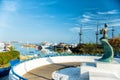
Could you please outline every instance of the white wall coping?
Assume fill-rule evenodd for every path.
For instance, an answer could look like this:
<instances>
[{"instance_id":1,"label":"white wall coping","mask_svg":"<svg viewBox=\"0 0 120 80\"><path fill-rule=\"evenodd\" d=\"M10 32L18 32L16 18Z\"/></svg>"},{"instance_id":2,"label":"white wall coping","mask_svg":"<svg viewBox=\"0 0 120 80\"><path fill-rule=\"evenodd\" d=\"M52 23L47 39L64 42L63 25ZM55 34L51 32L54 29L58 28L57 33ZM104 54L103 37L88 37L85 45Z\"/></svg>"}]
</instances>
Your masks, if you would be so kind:
<instances>
[{"instance_id":1,"label":"white wall coping","mask_svg":"<svg viewBox=\"0 0 120 80\"><path fill-rule=\"evenodd\" d=\"M118 64L115 65L114 63L106 64L98 63L94 60L97 59L101 58L100 57L94 56L55 56L57 57L52 57L42 58L38 58L31 60L26 61L18 64L14 66L13 67L9 74L9 79L12 80L16 79L15 80L17 79L18 80L18 77L11 71L13 70L17 75L22 76L31 70L32 70L39 67L55 63L60 63L75 62L79 62L83 63L86 62L84 63L88 62L92 63L96 63L97 67L97 69L94 69L95 70L100 71L98 70L102 70L100 69L106 66L103 65L114 65L116 66L112 66L111 68L116 67L119 67L120 65L118 66ZM80 73L83 73L88 71L90 71L86 69L87 67L88 66L83 66L82 68L81 66L82 72ZM115 70L114 69L115 73L117 69L118 71L118 68ZM91 68L93 71L93 68L95 67L93 67ZM106 69L104 68L106 70L107 70L107 66ZM90 69L90 66L89 68Z\"/></svg>"},{"instance_id":2,"label":"white wall coping","mask_svg":"<svg viewBox=\"0 0 120 80\"><path fill-rule=\"evenodd\" d=\"M98 57L94 56L57 56L55 57L51 57L43 58L39 58L27 61L20 63L19 64L14 66L13 69L14 72L20 76L22 76L31 70L36 68L39 67L44 66L49 64L58 63L74 62L95 62L94 58L95 59L98 59ZM12 77L10 76L15 75L10 71L9 77L11 80Z\"/></svg>"}]
</instances>

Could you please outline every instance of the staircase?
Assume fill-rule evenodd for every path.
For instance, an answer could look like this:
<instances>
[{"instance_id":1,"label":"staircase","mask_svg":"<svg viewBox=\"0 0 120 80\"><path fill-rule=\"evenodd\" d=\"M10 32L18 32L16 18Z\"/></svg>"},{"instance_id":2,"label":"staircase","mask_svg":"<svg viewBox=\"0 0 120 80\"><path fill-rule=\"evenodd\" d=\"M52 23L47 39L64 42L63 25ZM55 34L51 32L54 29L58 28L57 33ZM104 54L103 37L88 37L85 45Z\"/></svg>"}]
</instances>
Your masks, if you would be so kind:
<instances>
[{"instance_id":1,"label":"staircase","mask_svg":"<svg viewBox=\"0 0 120 80\"><path fill-rule=\"evenodd\" d=\"M85 62L84 65L83 65L80 67L81 69L81 73L80 71L81 77L80 76L81 80L120 80L120 64L108 63L96 62L98 63L94 63L97 65L93 66L89 65L85 65Z\"/></svg>"}]
</instances>

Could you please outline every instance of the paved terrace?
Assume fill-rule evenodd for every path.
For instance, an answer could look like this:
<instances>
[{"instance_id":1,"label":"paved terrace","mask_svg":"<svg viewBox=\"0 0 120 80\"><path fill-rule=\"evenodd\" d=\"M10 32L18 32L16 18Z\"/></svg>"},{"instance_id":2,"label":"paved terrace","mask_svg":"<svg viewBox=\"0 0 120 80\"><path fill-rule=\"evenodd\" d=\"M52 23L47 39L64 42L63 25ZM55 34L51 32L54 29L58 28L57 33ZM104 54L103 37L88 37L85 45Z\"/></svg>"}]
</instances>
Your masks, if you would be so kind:
<instances>
[{"instance_id":1,"label":"paved terrace","mask_svg":"<svg viewBox=\"0 0 120 80\"><path fill-rule=\"evenodd\" d=\"M57 56L59 57L55 57L41 58L35 59L24 62L17 65L12 68L13 70L13 71L11 70L9 75L9 79L12 80L18 80L18 77L14 74L15 73L19 75L19 76L23 76L29 80L52 80L52 74L53 72L62 68L64 68L72 66L80 66L81 64L80 71L80 80L120 80L120 59L113 59L115 60L111 63L96 62L96 58L97 59L100 57L90 56ZM87 63L93 64L94 66L87 65ZM13 72L14 70L14 73Z\"/></svg>"},{"instance_id":2,"label":"paved terrace","mask_svg":"<svg viewBox=\"0 0 120 80\"><path fill-rule=\"evenodd\" d=\"M75 66L80 66L80 62L73 62L75 63L72 62L70 63L61 63L57 64L56 62L56 64L52 64L40 67L30 71L26 74L23 76L29 80L52 80L52 73L57 70L68 67Z\"/></svg>"}]
</instances>

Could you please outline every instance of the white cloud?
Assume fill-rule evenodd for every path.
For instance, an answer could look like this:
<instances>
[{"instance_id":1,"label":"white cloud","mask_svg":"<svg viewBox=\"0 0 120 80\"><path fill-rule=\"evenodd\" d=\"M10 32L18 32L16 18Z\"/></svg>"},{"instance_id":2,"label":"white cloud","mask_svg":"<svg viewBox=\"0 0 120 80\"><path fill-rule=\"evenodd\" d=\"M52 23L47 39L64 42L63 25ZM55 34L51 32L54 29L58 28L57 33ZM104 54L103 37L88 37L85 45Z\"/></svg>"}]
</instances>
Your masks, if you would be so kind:
<instances>
[{"instance_id":1,"label":"white cloud","mask_svg":"<svg viewBox=\"0 0 120 80\"><path fill-rule=\"evenodd\" d=\"M112 11L102 12L98 12L95 14L91 14L93 13L88 12L82 15L82 17L79 16L78 21L79 19L80 24L84 24L97 25L98 22L101 26L102 25L105 23L111 23L120 22L119 15L119 11L117 10L110 10ZM113 14L115 15L107 16L105 15L108 14Z\"/></svg>"},{"instance_id":2,"label":"white cloud","mask_svg":"<svg viewBox=\"0 0 120 80\"><path fill-rule=\"evenodd\" d=\"M80 24L75 24L76 26L80 26Z\"/></svg>"},{"instance_id":3,"label":"white cloud","mask_svg":"<svg viewBox=\"0 0 120 80\"><path fill-rule=\"evenodd\" d=\"M87 22L91 21L91 20L87 18L84 18L79 21L83 23Z\"/></svg>"},{"instance_id":4,"label":"white cloud","mask_svg":"<svg viewBox=\"0 0 120 80\"><path fill-rule=\"evenodd\" d=\"M10 24L12 20L14 17L14 15L9 13L13 12L11 13L16 12L17 8L17 0L2 0L0 12L1 12L0 17L0 27L3 29L9 28L12 26Z\"/></svg>"},{"instance_id":5,"label":"white cloud","mask_svg":"<svg viewBox=\"0 0 120 80\"><path fill-rule=\"evenodd\" d=\"M8 1L4 0L3 0L2 5L2 10L5 11L13 12L17 10L17 1L11 1L13 0L10 1L6 0Z\"/></svg>"},{"instance_id":6,"label":"white cloud","mask_svg":"<svg viewBox=\"0 0 120 80\"><path fill-rule=\"evenodd\" d=\"M89 13L85 14L87 13L83 14L82 16L73 17L69 19L72 20L82 23L85 23L90 22L93 15Z\"/></svg>"},{"instance_id":7,"label":"white cloud","mask_svg":"<svg viewBox=\"0 0 120 80\"><path fill-rule=\"evenodd\" d=\"M102 15L111 14L118 14L119 13L118 10L110 10L112 11L102 12L96 12L99 14L104 14Z\"/></svg>"},{"instance_id":8,"label":"white cloud","mask_svg":"<svg viewBox=\"0 0 120 80\"><path fill-rule=\"evenodd\" d=\"M84 13L83 17L86 18L91 18L91 16L89 15L85 15Z\"/></svg>"},{"instance_id":9,"label":"white cloud","mask_svg":"<svg viewBox=\"0 0 120 80\"><path fill-rule=\"evenodd\" d=\"M120 23L111 23L110 26L118 26L116 27L120 26Z\"/></svg>"},{"instance_id":10,"label":"white cloud","mask_svg":"<svg viewBox=\"0 0 120 80\"><path fill-rule=\"evenodd\" d=\"M83 14L81 19L81 17L78 17L80 22L84 23L89 22L91 21L91 17L92 18L90 13L86 13L88 14Z\"/></svg>"},{"instance_id":11,"label":"white cloud","mask_svg":"<svg viewBox=\"0 0 120 80\"><path fill-rule=\"evenodd\" d=\"M104 29L104 24L107 23L108 25L108 29L110 33L111 31L113 26L114 26L115 32L115 34L118 34L119 32L119 28L117 30L117 26L118 27L120 27L120 18L119 11L117 10L112 10L107 12L103 12L89 13L91 12L87 13L87 12L82 15L77 17L77 18L74 19L73 17L73 19L77 21L78 22L74 24L76 27L71 28L70 31L75 33L79 33L80 31L80 27L82 26L78 24L82 24L83 25L82 30L82 32L86 34L87 36L88 34L87 33L89 32L93 34L94 36L96 35L94 35L97 30L97 24L98 26L98 31L100 31L103 27ZM107 15L108 13L108 17ZM88 37L90 37L89 35Z\"/></svg>"},{"instance_id":12,"label":"white cloud","mask_svg":"<svg viewBox=\"0 0 120 80\"><path fill-rule=\"evenodd\" d=\"M40 3L39 5L43 6L56 4L57 2L57 0L53 0L49 1L45 1Z\"/></svg>"},{"instance_id":13,"label":"white cloud","mask_svg":"<svg viewBox=\"0 0 120 80\"><path fill-rule=\"evenodd\" d=\"M80 27L74 27L70 29L70 31L75 32L79 32L80 31ZM83 28L81 29L83 30L93 30L93 28L85 27Z\"/></svg>"},{"instance_id":14,"label":"white cloud","mask_svg":"<svg viewBox=\"0 0 120 80\"><path fill-rule=\"evenodd\" d=\"M120 19L115 18L115 19L110 20L110 22L119 22L120 24Z\"/></svg>"},{"instance_id":15,"label":"white cloud","mask_svg":"<svg viewBox=\"0 0 120 80\"><path fill-rule=\"evenodd\" d=\"M75 32L79 32L80 31L80 27L74 27L70 29L70 31Z\"/></svg>"}]
</instances>

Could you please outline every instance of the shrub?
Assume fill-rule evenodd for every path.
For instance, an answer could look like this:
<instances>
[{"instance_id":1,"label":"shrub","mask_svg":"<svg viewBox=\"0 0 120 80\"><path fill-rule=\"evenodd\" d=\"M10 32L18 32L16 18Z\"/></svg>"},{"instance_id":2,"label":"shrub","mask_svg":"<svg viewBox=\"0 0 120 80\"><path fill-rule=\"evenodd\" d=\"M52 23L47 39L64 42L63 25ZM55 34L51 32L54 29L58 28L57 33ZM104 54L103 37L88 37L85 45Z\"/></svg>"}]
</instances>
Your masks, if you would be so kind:
<instances>
[{"instance_id":1,"label":"shrub","mask_svg":"<svg viewBox=\"0 0 120 80\"><path fill-rule=\"evenodd\" d=\"M103 54L103 47L99 44L89 43L85 43L87 44L78 44L77 47L71 49L73 53L82 54L86 54L95 55L99 55Z\"/></svg>"},{"instance_id":2,"label":"shrub","mask_svg":"<svg viewBox=\"0 0 120 80\"><path fill-rule=\"evenodd\" d=\"M0 52L0 65L4 65L10 63L10 61L15 59L19 59L20 55L20 52L16 51L10 51L8 52Z\"/></svg>"},{"instance_id":3,"label":"shrub","mask_svg":"<svg viewBox=\"0 0 120 80\"><path fill-rule=\"evenodd\" d=\"M8 53L3 52L1 53L0 54L0 63L1 65L9 63L10 59L11 60L10 56L5 55Z\"/></svg>"},{"instance_id":4,"label":"shrub","mask_svg":"<svg viewBox=\"0 0 120 80\"><path fill-rule=\"evenodd\" d=\"M9 53L11 56L11 60L18 59L19 59L20 55L20 52L18 51L10 51Z\"/></svg>"},{"instance_id":5,"label":"shrub","mask_svg":"<svg viewBox=\"0 0 120 80\"><path fill-rule=\"evenodd\" d=\"M117 56L115 55L120 55L120 38L113 38L109 40L110 43L114 50L114 55Z\"/></svg>"}]
</instances>

